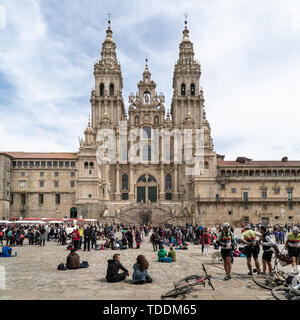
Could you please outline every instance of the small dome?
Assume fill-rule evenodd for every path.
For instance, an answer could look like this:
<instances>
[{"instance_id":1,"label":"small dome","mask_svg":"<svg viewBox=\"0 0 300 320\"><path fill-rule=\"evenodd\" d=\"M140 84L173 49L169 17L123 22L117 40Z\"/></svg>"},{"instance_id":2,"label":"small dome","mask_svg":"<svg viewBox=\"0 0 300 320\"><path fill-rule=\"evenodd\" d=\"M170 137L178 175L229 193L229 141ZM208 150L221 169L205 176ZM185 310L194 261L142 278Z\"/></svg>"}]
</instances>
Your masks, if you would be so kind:
<instances>
[{"instance_id":1,"label":"small dome","mask_svg":"<svg viewBox=\"0 0 300 320\"><path fill-rule=\"evenodd\" d=\"M90 121L89 119L88 125L89 126L85 129L84 134L94 134L94 130L93 129L90 125Z\"/></svg>"}]
</instances>

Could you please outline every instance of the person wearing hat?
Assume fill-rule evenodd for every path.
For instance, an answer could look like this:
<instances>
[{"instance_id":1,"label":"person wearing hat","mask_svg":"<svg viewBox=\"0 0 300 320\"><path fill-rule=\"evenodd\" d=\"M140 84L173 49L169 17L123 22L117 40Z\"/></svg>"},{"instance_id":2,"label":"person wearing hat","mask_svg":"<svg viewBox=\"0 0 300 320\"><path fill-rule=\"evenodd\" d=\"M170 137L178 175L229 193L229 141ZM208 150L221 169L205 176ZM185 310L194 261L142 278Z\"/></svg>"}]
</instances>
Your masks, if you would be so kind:
<instances>
[{"instance_id":1,"label":"person wearing hat","mask_svg":"<svg viewBox=\"0 0 300 320\"><path fill-rule=\"evenodd\" d=\"M231 259L232 261L232 250L234 243L234 237L232 232L231 232L229 223L223 223L221 232L220 232L218 237L217 242L221 247L221 254L223 261L224 265L224 269L226 273L224 280L228 280L231 279L231 274L230 276L232 264Z\"/></svg>"},{"instance_id":2,"label":"person wearing hat","mask_svg":"<svg viewBox=\"0 0 300 320\"><path fill-rule=\"evenodd\" d=\"M293 268L292 273L297 274L298 274L297 265L299 263L298 259L300 251L300 236L299 229L297 226L293 226L291 231L293 232L288 233L288 236L286 241L285 246L288 250L289 259L290 257L292 260L292 266Z\"/></svg>"},{"instance_id":3,"label":"person wearing hat","mask_svg":"<svg viewBox=\"0 0 300 320\"><path fill-rule=\"evenodd\" d=\"M245 225L245 230L242 234L241 241L245 244L244 247L243 253L244 253L247 259L247 265L249 270L248 275L253 275L252 269L251 258L252 257L253 257L257 271L258 275L260 272L260 265L258 259L259 250L259 246L256 240L257 235L259 237L262 235L254 230L252 230L250 225Z\"/></svg>"}]
</instances>

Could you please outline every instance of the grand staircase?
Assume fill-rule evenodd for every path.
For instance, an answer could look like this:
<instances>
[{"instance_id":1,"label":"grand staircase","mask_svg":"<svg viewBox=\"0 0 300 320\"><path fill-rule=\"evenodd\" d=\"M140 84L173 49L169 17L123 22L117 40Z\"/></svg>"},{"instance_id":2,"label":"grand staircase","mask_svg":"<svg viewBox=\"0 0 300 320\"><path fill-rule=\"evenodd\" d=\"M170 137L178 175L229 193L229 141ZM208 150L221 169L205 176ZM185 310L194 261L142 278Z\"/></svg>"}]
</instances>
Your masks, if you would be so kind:
<instances>
[{"instance_id":1,"label":"grand staircase","mask_svg":"<svg viewBox=\"0 0 300 320\"><path fill-rule=\"evenodd\" d=\"M150 203L133 203L129 205L122 207L119 212L116 218L121 223L132 225L135 224L151 223L154 225L162 225L166 223L170 223L174 222L174 215L172 211L171 207L158 203L157 202L153 203L149 202Z\"/></svg>"}]
</instances>

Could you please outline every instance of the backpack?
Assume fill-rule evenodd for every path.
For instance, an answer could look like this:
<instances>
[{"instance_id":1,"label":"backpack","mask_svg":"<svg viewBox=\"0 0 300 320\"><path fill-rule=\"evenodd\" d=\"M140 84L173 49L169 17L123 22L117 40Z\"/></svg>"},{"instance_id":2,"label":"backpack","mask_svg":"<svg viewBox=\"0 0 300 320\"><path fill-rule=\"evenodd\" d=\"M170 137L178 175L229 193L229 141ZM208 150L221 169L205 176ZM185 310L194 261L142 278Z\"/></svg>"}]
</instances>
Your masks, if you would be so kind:
<instances>
[{"instance_id":1,"label":"backpack","mask_svg":"<svg viewBox=\"0 0 300 320\"><path fill-rule=\"evenodd\" d=\"M3 232L1 230L0 235L0 237L3 237Z\"/></svg>"},{"instance_id":2,"label":"backpack","mask_svg":"<svg viewBox=\"0 0 300 320\"><path fill-rule=\"evenodd\" d=\"M65 263L60 263L57 268L57 270L63 271L67 269L66 268L64 264Z\"/></svg>"},{"instance_id":3,"label":"backpack","mask_svg":"<svg viewBox=\"0 0 300 320\"><path fill-rule=\"evenodd\" d=\"M82 261L80 265L80 268L88 268L89 265L87 261Z\"/></svg>"},{"instance_id":4,"label":"backpack","mask_svg":"<svg viewBox=\"0 0 300 320\"><path fill-rule=\"evenodd\" d=\"M208 242L208 238L207 235L204 239L204 244L208 244L209 240Z\"/></svg>"}]
</instances>

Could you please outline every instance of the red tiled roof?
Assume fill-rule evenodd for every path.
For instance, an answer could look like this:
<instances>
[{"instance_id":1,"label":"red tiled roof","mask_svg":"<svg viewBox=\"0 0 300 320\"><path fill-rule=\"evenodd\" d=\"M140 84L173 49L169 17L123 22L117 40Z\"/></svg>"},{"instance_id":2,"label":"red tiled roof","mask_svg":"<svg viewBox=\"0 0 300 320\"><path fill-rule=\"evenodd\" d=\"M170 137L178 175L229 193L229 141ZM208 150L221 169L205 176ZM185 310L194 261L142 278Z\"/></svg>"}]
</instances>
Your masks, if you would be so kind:
<instances>
[{"instance_id":1,"label":"red tiled roof","mask_svg":"<svg viewBox=\"0 0 300 320\"><path fill-rule=\"evenodd\" d=\"M218 166L241 166L245 167L258 166L273 166L282 167L280 166L289 167L300 166L300 161L290 161L286 162L280 161L253 161L250 163L242 163L235 161L221 161L217 163L220 165Z\"/></svg>"},{"instance_id":2,"label":"red tiled roof","mask_svg":"<svg viewBox=\"0 0 300 320\"><path fill-rule=\"evenodd\" d=\"M78 158L76 153L54 153L56 152L50 153L39 153L21 152L0 152L0 154L5 154L15 159L64 159L75 160Z\"/></svg>"}]
</instances>

